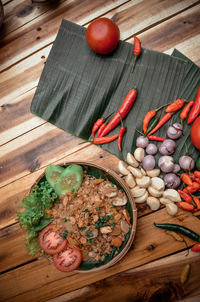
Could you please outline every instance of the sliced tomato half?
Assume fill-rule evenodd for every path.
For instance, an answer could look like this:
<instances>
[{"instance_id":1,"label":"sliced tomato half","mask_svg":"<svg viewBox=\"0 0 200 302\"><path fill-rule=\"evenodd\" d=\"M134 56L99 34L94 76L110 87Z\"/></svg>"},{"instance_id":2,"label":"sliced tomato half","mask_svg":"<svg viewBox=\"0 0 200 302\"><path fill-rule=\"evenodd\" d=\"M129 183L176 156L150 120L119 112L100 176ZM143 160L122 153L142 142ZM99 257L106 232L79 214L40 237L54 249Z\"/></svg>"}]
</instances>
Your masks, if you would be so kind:
<instances>
[{"instance_id":1,"label":"sliced tomato half","mask_svg":"<svg viewBox=\"0 0 200 302\"><path fill-rule=\"evenodd\" d=\"M73 271L78 268L82 261L82 254L80 250L75 248L68 243L63 251L62 251L57 254L53 255L53 260L55 267L59 270L63 272L69 272Z\"/></svg>"},{"instance_id":2,"label":"sliced tomato half","mask_svg":"<svg viewBox=\"0 0 200 302\"><path fill-rule=\"evenodd\" d=\"M49 225L42 230L39 236L39 246L48 254L53 255L58 253L62 251L66 247L67 243L68 243L66 239L64 240L59 234L60 232L55 225L51 224L52 225Z\"/></svg>"}]
</instances>

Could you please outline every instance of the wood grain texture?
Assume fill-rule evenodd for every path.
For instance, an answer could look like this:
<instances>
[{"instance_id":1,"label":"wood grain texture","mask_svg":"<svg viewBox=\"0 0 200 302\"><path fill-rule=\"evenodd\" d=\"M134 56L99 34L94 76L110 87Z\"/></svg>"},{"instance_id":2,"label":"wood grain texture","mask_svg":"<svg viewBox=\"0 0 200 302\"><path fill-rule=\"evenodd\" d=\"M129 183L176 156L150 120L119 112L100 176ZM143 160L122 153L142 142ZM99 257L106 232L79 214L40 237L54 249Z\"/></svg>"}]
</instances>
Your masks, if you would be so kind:
<instances>
[{"instance_id":1,"label":"wood grain texture","mask_svg":"<svg viewBox=\"0 0 200 302\"><path fill-rule=\"evenodd\" d=\"M81 302L88 301L101 302L102 300L111 302L120 301L124 302L131 301L145 302L150 301L161 301L165 302L180 301L186 301L184 297L191 297L191 302L195 302L199 301L200 295L200 280L195 279L197 274L198 274L200 266L200 259L197 254L195 254L190 251L188 255L184 251L161 260L157 260L150 263L113 276L64 295L48 300L48 302L66 302L68 301L73 302L77 301ZM187 281L184 285L180 281L180 274L183 268L186 264L190 264L191 267L189 276Z\"/></svg>"},{"instance_id":2,"label":"wood grain texture","mask_svg":"<svg viewBox=\"0 0 200 302\"><path fill-rule=\"evenodd\" d=\"M114 266L102 272L95 273L81 274L73 273L67 274L57 271L49 261L43 258L42 258L3 274L0 277L0 290L2 298L7 300L5 301L20 301L43 301L54 296L77 289L86 285L134 267L141 265L168 255L184 248L183 242L174 241L174 239L165 234L163 230L154 227L153 222L164 222L166 221L181 224L192 229L197 232L200 226L200 221L189 213L187 213L180 211L176 218L172 217L170 219L164 208L149 215L145 216L138 220L136 236L132 247L126 256L118 263ZM12 261L12 257L9 257L2 251L0 252L4 254L3 262ZM186 238L189 245L193 244L192 240ZM51 283L51 292L49 292L49 287ZM34 283L29 280L35 279ZM76 281L78 277L79 282Z\"/></svg>"},{"instance_id":3,"label":"wood grain texture","mask_svg":"<svg viewBox=\"0 0 200 302\"><path fill-rule=\"evenodd\" d=\"M11 65L37 51L49 44L50 44L54 41L61 22L63 18L81 25L85 24L89 22L98 16L104 14L119 5L121 5L128 1L122 0L108 1L102 0L98 0L92 1L86 0L70 0L63 3L59 4L57 8L52 9L15 31L1 40L0 64L1 66L0 70L7 68Z\"/></svg>"}]
</instances>

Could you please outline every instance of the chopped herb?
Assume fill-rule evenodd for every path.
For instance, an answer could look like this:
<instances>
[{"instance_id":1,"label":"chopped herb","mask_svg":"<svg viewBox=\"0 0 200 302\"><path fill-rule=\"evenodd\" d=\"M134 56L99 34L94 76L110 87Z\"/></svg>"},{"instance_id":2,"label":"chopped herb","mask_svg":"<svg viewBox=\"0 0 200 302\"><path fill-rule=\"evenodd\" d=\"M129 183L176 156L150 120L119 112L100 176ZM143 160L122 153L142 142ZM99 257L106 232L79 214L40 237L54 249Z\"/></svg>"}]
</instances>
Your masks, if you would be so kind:
<instances>
[{"instance_id":1,"label":"chopped herb","mask_svg":"<svg viewBox=\"0 0 200 302\"><path fill-rule=\"evenodd\" d=\"M116 208L116 205L112 204L113 208Z\"/></svg>"},{"instance_id":2,"label":"chopped herb","mask_svg":"<svg viewBox=\"0 0 200 302\"><path fill-rule=\"evenodd\" d=\"M58 198L55 202L59 204L60 202L60 200Z\"/></svg>"},{"instance_id":3,"label":"chopped herb","mask_svg":"<svg viewBox=\"0 0 200 302\"><path fill-rule=\"evenodd\" d=\"M104 224L103 222L103 226L107 226L107 225L106 221Z\"/></svg>"},{"instance_id":4,"label":"chopped herb","mask_svg":"<svg viewBox=\"0 0 200 302\"><path fill-rule=\"evenodd\" d=\"M75 193L74 192L73 197L77 197L77 193Z\"/></svg>"},{"instance_id":5,"label":"chopped herb","mask_svg":"<svg viewBox=\"0 0 200 302\"><path fill-rule=\"evenodd\" d=\"M116 185L113 183L111 183L111 186L114 187Z\"/></svg>"},{"instance_id":6,"label":"chopped herb","mask_svg":"<svg viewBox=\"0 0 200 302\"><path fill-rule=\"evenodd\" d=\"M104 221L106 219L102 216L99 217L100 221Z\"/></svg>"},{"instance_id":7,"label":"chopped herb","mask_svg":"<svg viewBox=\"0 0 200 302\"><path fill-rule=\"evenodd\" d=\"M96 206L96 210L99 210L101 208L97 207Z\"/></svg>"},{"instance_id":8,"label":"chopped herb","mask_svg":"<svg viewBox=\"0 0 200 302\"><path fill-rule=\"evenodd\" d=\"M93 235L92 231L88 230L89 231L85 232L85 236L89 238L92 237L93 237Z\"/></svg>"},{"instance_id":9,"label":"chopped herb","mask_svg":"<svg viewBox=\"0 0 200 302\"><path fill-rule=\"evenodd\" d=\"M52 217L49 217L46 210L52 208L55 202L59 198L55 192L52 188L47 181L42 181L34 187L30 194L22 200L21 208L25 208L23 212L19 211L17 213L18 220L21 228L22 226L28 234L25 240L25 245L28 252L33 256L40 248L38 242L38 232L42 230L45 227L52 222Z\"/></svg>"},{"instance_id":10,"label":"chopped herb","mask_svg":"<svg viewBox=\"0 0 200 302\"><path fill-rule=\"evenodd\" d=\"M63 221L66 222L68 220L65 218L63 218Z\"/></svg>"},{"instance_id":11,"label":"chopped herb","mask_svg":"<svg viewBox=\"0 0 200 302\"><path fill-rule=\"evenodd\" d=\"M110 219L113 220L113 216L111 214Z\"/></svg>"},{"instance_id":12,"label":"chopped herb","mask_svg":"<svg viewBox=\"0 0 200 302\"><path fill-rule=\"evenodd\" d=\"M88 209L84 209L86 210L84 210L82 211L86 213L90 211Z\"/></svg>"},{"instance_id":13,"label":"chopped herb","mask_svg":"<svg viewBox=\"0 0 200 302\"><path fill-rule=\"evenodd\" d=\"M87 228L85 227L81 227L80 230L83 231Z\"/></svg>"},{"instance_id":14,"label":"chopped herb","mask_svg":"<svg viewBox=\"0 0 200 302\"><path fill-rule=\"evenodd\" d=\"M93 239L88 239L88 242L92 243L93 242L97 239L95 238L91 238Z\"/></svg>"},{"instance_id":15,"label":"chopped herb","mask_svg":"<svg viewBox=\"0 0 200 302\"><path fill-rule=\"evenodd\" d=\"M65 239L66 239L67 235L67 232L65 230L62 235L62 238Z\"/></svg>"},{"instance_id":16,"label":"chopped herb","mask_svg":"<svg viewBox=\"0 0 200 302\"><path fill-rule=\"evenodd\" d=\"M109 215L106 216L106 220L107 222L110 218L111 220L111 216Z\"/></svg>"},{"instance_id":17,"label":"chopped herb","mask_svg":"<svg viewBox=\"0 0 200 302\"><path fill-rule=\"evenodd\" d=\"M120 192L125 192L123 188L119 189L122 191Z\"/></svg>"},{"instance_id":18,"label":"chopped herb","mask_svg":"<svg viewBox=\"0 0 200 302\"><path fill-rule=\"evenodd\" d=\"M72 188L71 192L73 193L74 192L74 188Z\"/></svg>"},{"instance_id":19,"label":"chopped herb","mask_svg":"<svg viewBox=\"0 0 200 302\"><path fill-rule=\"evenodd\" d=\"M110 225L114 227L115 225L115 223L114 222L110 222Z\"/></svg>"}]
</instances>

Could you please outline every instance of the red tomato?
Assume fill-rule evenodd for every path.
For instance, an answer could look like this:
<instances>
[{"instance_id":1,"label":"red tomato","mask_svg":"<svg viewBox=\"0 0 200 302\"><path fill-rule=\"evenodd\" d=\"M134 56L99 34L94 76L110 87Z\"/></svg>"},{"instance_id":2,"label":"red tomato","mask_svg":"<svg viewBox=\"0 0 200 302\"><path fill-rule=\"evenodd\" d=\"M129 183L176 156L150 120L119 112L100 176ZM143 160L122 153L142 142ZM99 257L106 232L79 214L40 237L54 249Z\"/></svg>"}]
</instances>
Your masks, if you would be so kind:
<instances>
[{"instance_id":1,"label":"red tomato","mask_svg":"<svg viewBox=\"0 0 200 302\"><path fill-rule=\"evenodd\" d=\"M191 129L190 134L192 142L195 147L200 150L200 115L193 123Z\"/></svg>"},{"instance_id":2,"label":"red tomato","mask_svg":"<svg viewBox=\"0 0 200 302\"><path fill-rule=\"evenodd\" d=\"M78 268L82 260L82 255L80 250L75 248L68 243L65 249L66 250L64 250L57 254L53 255L53 260L55 267L59 270L63 272L69 272L73 271Z\"/></svg>"},{"instance_id":3,"label":"red tomato","mask_svg":"<svg viewBox=\"0 0 200 302\"><path fill-rule=\"evenodd\" d=\"M87 42L91 49L97 53L102 54L106 54L112 52L116 47L119 41L120 34L118 26L110 19L106 18L100 18L98 19L93 21L88 27L86 31L86 38Z\"/></svg>"},{"instance_id":4,"label":"red tomato","mask_svg":"<svg viewBox=\"0 0 200 302\"><path fill-rule=\"evenodd\" d=\"M50 225L49 225L42 230L39 236L39 246L48 254L54 255L62 251L66 246L68 242L66 241L68 240L61 239L63 238L59 235L59 231L55 231L56 226L52 224Z\"/></svg>"}]
</instances>

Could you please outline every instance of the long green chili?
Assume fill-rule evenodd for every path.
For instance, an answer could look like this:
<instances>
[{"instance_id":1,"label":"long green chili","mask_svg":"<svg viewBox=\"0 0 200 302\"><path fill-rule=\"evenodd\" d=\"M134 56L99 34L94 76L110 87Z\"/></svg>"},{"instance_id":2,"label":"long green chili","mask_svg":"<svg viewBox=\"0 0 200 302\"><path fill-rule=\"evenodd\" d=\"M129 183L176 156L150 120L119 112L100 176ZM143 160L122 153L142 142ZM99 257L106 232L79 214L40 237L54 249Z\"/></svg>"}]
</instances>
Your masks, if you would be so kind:
<instances>
[{"instance_id":1,"label":"long green chili","mask_svg":"<svg viewBox=\"0 0 200 302\"><path fill-rule=\"evenodd\" d=\"M161 224L158 224L154 222L154 224L156 227L172 231L180 233L183 235L184 235L194 240L195 241L200 242L200 235L199 235L193 231L187 228L180 225L174 224L165 223Z\"/></svg>"}]
</instances>

